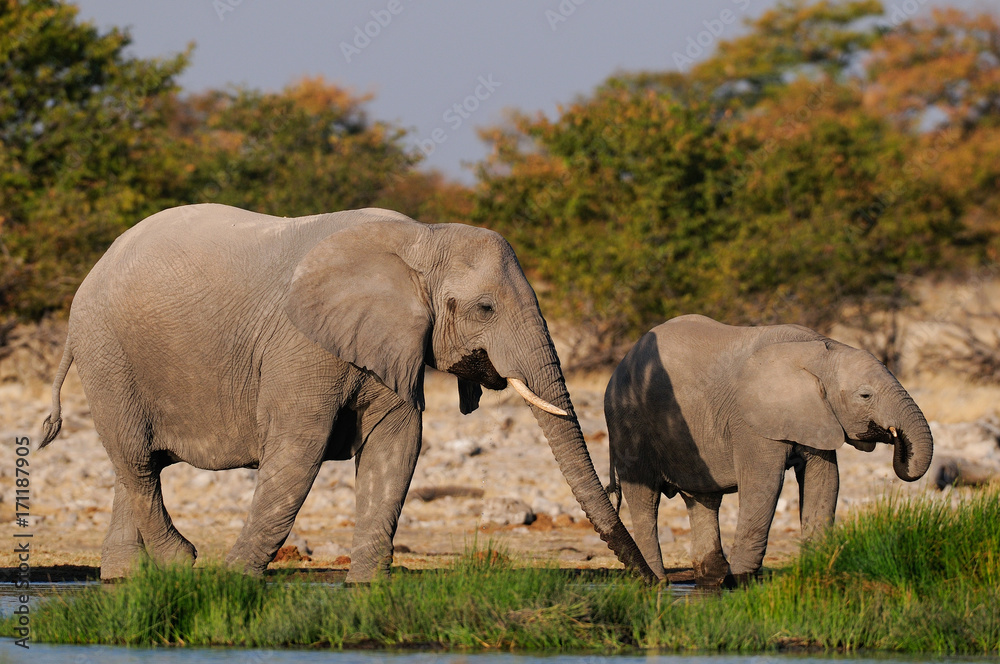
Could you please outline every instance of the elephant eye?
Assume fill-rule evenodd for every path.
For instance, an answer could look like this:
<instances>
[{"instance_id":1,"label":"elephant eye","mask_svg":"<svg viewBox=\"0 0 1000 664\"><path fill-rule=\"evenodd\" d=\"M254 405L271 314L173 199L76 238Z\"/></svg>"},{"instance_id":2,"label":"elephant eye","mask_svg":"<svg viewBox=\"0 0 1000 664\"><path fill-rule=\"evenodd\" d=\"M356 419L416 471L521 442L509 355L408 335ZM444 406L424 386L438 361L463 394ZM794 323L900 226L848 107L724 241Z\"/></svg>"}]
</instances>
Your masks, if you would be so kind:
<instances>
[{"instance_id":1,"label":"elephant eye","mask_svg":"<svg viewBox=\"0 0 1000 664\"><path fill-rule=\"evenodd\" d=\"M490 320L494 316L495 312L494 305L490 302L480 302L475 305L476 317L481 321L485 322Z\"/></svg>"}]
</instances>

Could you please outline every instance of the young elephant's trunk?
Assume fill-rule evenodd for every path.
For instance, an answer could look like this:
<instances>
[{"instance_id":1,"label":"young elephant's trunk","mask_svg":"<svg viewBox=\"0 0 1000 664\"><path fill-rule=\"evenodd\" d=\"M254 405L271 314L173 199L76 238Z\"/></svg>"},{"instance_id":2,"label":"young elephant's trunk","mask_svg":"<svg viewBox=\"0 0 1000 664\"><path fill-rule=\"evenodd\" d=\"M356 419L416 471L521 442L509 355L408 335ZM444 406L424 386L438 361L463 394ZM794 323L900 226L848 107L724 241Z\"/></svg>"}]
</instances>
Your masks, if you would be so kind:
<instances>
[{"instance_id":1,"label":"young elephant's trunk","mask_svg":"<svg viewBox=\"0 0 1000 664\"><path fill-rule=\"evenodd\" d=\"M902 406L895 419L899 424L894 427L893 444L894 448L893 459L893 469L900 479L910 482L917 480L925 474L931 462L933 450L933 440L929 426L921 411L909 395L905 393L900 398Z\"/></svg>"}]
</instances>

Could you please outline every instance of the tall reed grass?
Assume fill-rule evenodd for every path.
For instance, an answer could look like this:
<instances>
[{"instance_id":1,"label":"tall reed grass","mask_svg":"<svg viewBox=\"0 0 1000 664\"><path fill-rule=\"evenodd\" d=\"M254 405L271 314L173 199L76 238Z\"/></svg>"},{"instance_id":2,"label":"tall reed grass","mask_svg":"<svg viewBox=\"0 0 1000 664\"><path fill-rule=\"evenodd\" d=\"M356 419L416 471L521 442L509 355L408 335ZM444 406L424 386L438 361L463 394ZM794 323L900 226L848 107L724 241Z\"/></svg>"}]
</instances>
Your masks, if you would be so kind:
<instances>
[{"instance_id":1,"label":"tall reed grass","mask_svg":"<svg viewBox=\"0 0 1000 664\"><path fill-rule=\"evenodd\" d=\"M32 616L32 638L48 642L153 645L311 646L328 648L429 646L465 650L602 651L656 650L748 653L800 648L843 651L868 650L944 654L997 654L1000 650L1000 491L994 488L953 504L939 499L889 497L830 531L823 539L805 548L794 564L749 587L716 595L678 598L667 588L648 588L629 576L516 566L494 546L469 550L452 568L414 573L400 572L364 587L334 587L281 577L267 581L218 568L144 568L125 584L95 588L68 599L48 599ZM13 631L9 618L0 627L6 634Z\"/></svg>"}]
</instances>

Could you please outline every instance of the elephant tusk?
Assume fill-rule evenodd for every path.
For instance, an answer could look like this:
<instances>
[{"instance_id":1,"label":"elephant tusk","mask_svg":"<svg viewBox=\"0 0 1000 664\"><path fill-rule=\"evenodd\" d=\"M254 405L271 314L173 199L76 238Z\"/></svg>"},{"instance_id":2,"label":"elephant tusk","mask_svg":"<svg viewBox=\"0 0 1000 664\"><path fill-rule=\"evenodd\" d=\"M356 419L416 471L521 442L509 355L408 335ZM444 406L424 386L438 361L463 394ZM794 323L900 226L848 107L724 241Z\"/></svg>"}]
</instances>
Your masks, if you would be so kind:
<instances>
[{"instance_id":1,"label":"elephant tusk","mask_svg":"<svg viewBox=\"0 0 1000 664\"><path fill-rule=\"evenodd\" d=\"M888 429L893 439L898 439L898 433L895 427L891 426Z\"/></svg>"},{"instance_id":2,"label":"elephant tusk","mask_svg":"<svg viewBox=\"0 0 1000 664\"><path fill-rule=\"evenodd\" d=\"M532 392L523 381L515 378L506 378L510 384L524 400L544 411L554 415L564 416L568 415L567 411L559 408L545 401Z\"/></svg>"}]
</instances>

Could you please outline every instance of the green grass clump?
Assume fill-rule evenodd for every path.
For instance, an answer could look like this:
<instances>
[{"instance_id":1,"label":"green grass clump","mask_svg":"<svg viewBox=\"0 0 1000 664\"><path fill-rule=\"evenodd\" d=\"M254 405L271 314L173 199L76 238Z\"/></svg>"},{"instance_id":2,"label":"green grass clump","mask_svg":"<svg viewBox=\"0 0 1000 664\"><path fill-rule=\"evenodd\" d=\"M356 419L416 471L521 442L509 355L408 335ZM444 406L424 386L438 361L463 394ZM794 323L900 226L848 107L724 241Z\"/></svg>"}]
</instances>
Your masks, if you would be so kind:
<instances>
[{"instance_id":1,"label":"green grass clump","mask_svg":"<svg viewBox=\"0 0 1000 664\"><path fill-rule=\"evenodd\" d=\"M944 583L969 583L997 588L1000 584L1000 491L993 490L954 505L943 500L930 498L908 499L890 495L834 530L815 546L807 548L799 558L799 566L804 574L820 575L827 569L845 575L856 575L920 592L928 592Z\"/></svg>"},{"instance_id":2,"label":"green grass clump","mask_svg":"<svg viewBox=\"0 0 1000 664\"><path fill-rule=\"evenodd\" d=\"M645 647L752 652L797 647L847 651L872 650L950 654L984 654L1000 652L1000 490L994 489L973 496L954 505L939 498L903 498L891 495L836 527L815 543L805 547L793 565L772 576L767 582L720 596L717 601L690 603L681 609L659 612L642 643Z\"/></svg>"},{"instance_id":3,"label":"green grass clump","mask_svg":"<svg viewBox=\"0 0 1000 664\"><path fill-rule=\"evenodd\" d=\"M127 582L111 587L93 588L67 600L56 598L44 603L32 616L32 638L43 642L148 645L172 644L197 645L362 647L435 646L466 649L591 650L619 650L636 645L631 631L632 601L645 591L638 579L623 578L605 587L589 582L586 574L574 578L554 568L515 568L504 553L490 549L469 551L449 569L414 573L398 572L365 586L335 587L296 580L268 581L220 568L160 568L145 566Z\"/></svg>"},{"instance_id":4,"label":"green grass clump","mask_svg":"<svg viewBox=\"0 0 1000 664\"><path fill-rule=\"evenodd\" d=\"M1000 642L1000 489L975 494L955 505L934 498L888 498L830 531L826 537L807 547L791 566L773 573L762 583L717 595L680 598L664 588L650 588L623 574L515 567L505 553L492 547L468 550L450 569L411 573L400 571L366 586L334 587L281 577L267 581L218 568L143 568L134 578L117 586L92 588L73 597L48 599L32 615L33 640L66 643L228 645L255 647L306 646L341 648L426 646L471 650L499 649L619 652L640 649L747 653L799 648L846 651L864 650L940 654L997 654ZM0 623L0 633L13 633L10 619Z\"/></svg>"}]
</instances>

